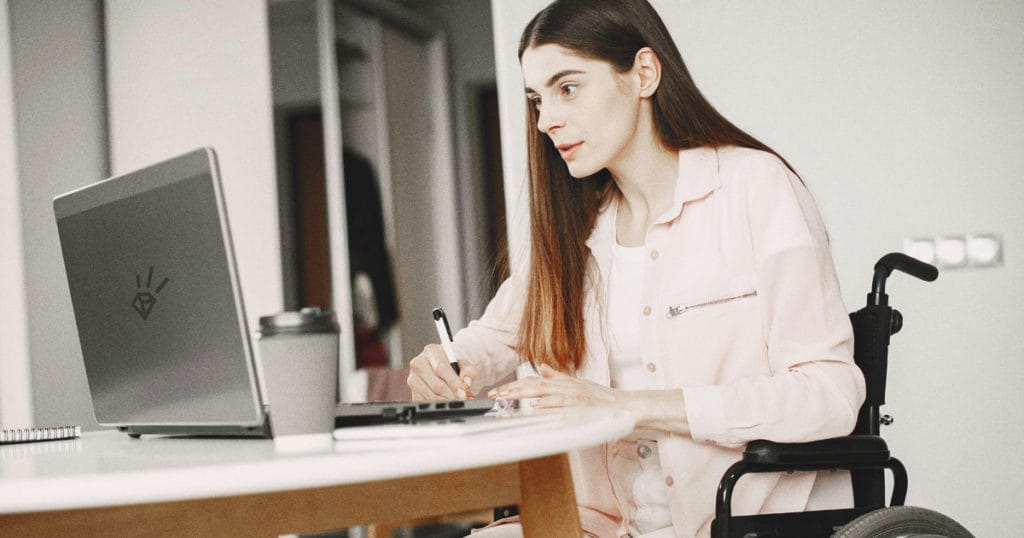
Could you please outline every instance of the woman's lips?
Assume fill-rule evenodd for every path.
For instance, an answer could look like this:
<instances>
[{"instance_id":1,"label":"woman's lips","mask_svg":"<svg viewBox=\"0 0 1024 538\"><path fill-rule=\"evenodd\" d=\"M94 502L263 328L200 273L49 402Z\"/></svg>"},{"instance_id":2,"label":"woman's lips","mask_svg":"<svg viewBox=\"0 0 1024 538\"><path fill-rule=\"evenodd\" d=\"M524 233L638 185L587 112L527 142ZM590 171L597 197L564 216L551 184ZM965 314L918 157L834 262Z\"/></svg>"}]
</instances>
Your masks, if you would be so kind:
<instances>
[{"instance_id":1,"label":"woman's lips","mask_svg":"<svg viewBox=\"0 0 1024 538\"><path fill-rule=\"evenodd\" d=\"M572 159L577 150L582 144L582 142L577 142L575 143L558 145L557 148L559 152L563 159L567 161Z\"/></svg>"}]
</instances>

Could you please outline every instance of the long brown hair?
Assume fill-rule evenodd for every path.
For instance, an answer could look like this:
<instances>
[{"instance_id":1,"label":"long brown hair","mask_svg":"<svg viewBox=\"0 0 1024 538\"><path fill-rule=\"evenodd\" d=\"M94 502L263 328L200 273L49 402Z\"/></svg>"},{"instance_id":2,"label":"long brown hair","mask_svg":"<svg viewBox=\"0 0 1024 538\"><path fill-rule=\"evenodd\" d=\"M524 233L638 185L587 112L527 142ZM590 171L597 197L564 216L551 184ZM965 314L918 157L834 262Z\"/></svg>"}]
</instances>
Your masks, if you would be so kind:
<instances>
[{"instance_id":1,"label":"long brown hair","mask_svg":"<svg viewBox=\"0 0 1024 538\"><path fill-rule=\"evenodd\" d=\"M549 137L537 130L537 110L527 102L527 138L531 220L530 264L526 304L519 330L519 354L534 364L547 364L561 371L574 371L581 366L586 350L583 316L585 281L589 264L589 248L585 245L599 212L615 189L610 173L604 169L584 179L573 179ZM646 0L557 0L538 13L524 29L519 46L519 59L527 48L553 43L588 58L606 61L620 74L633 68L636 53L643 47L650 47L662 63L661 82L651 101L658 138L665 147L676 150L706 146L733 145L775 152L725 119L704 97L694 83L671 36L660 17Z\"/></svg>"}]
</instances>

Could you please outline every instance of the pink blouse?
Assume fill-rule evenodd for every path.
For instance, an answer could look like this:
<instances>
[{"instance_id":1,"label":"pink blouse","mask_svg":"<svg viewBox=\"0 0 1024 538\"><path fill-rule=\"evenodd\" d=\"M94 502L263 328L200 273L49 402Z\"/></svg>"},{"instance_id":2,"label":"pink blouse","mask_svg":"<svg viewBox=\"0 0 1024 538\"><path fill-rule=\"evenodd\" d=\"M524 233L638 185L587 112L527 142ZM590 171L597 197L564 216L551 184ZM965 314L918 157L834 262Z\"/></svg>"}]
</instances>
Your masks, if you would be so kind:
<instances>
[{"instance_id":1,"label":"pink blouse","mask_svg":"<svg viewBox=\"0 0 1024 538\"><path fill-rule=\"evenodd\" d=\"M746 442L757 439L796 443L850 434L864 396L864 378L852 359L853 333L841 297L823 223L807 188L776 156L760 151L734 147L681 150L674 204L647 233L640 328L641 353L652 389L682 389L692 435L658 434L659 454L676 536L709 536L717 485L727 467L739 459ZM477 387L492 384L514 370L520 358L513 352L525 298L525 271L514 271L488 306L483 316L455 335L458 357L478 366ZM745 477L732 497L734 515L849 506L853 504L848 472L761 474ZM576 376L608 386L610 382L606 320L607 282L615 237L614 200L600 214L587 244L591 250L584 309L587 354ZM610 485L607 445L572 454L576 490L584 529L598 536L623 536L626 531Z\"/></svg>"}]
</instances>

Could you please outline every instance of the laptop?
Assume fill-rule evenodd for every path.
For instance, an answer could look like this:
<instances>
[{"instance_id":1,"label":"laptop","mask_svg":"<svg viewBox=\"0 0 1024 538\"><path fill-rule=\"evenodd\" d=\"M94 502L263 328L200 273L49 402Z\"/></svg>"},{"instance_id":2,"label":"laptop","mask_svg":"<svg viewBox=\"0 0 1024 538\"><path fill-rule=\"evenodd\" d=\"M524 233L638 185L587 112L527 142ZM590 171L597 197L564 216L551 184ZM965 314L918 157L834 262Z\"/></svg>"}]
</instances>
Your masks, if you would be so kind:
<instances>
[{"instance_id":1,"label":"laptop","mask_svg":"<svg viewBox=\"0 0 1024 538\"><path fill-rule=\"evenodd\" d=\"M54 210L84 364L97 422L136 437L143 434L169 434L271 437L268 413L272 413L262 396L243 303L215 152L210 148L202 148L153 165L80 188L54 198ZM450 402L377 402L337 405L337 427L404 422L486 413L495 403L484 398Z\"/></svg>"}]
</instances>

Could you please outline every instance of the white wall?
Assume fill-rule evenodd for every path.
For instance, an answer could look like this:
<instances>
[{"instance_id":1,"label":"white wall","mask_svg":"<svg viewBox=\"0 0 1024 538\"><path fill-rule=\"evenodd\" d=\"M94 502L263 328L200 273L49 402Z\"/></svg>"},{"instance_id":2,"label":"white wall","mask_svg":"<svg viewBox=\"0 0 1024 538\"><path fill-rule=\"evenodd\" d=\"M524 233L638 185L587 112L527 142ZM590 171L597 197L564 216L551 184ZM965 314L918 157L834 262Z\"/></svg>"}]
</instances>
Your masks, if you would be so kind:
<instances>
[{"instance_id":1,"label":"white wall","mask_svg":"<svg viewBox=\"0 0 1024 538\"><path fill-rule=\"evenodd\" d=\"M243 294L250 327L255 327L260 316L279 312L283 306L271 92L267 6L263 0L220 2L162 0L143 2L132 0L111 0L106 3L107 61L111 164L114 173L121 173L202 146L212 146L218 153Z\"/></svg>"},{"instance_id":2,"label":"white wall","mask_svg":"<svg viewBox=\"0 0 1024 538\"><path fill-rule=\"evenodd\" d=\"M1024 217L1019 210L1024 200L1024 65L1024 3L1006 1L985 3L931 2L695 2L652 0L674 36L699 87L724 115L783 154L799 171L816 196L830 232L833 253L849 310L860 308L870 286L872 263L885 252L901 250L903 238L992 231L1003 235L1005 264L999 268L948 270L930 285L896 274L888 285L891 301L905 315L905 327L891 345L887 412L895 416L896 424L883 430L893 453L907 465L910 477L909 503L934 508L959 520L978 536L1013 536L1024 523L1024 515L1017 507L1017 487L1023 476L1015 451L1024 441L1024 397L1018 383L1024 376L1024 312L1018 306L1024 294L1020 248ZM507 193L510 205L523 187L514 181L525 176L522 83L516 59L519 32L546 0L493 3Z\"/></svg>"},{"instance_id":3,"label":"white wall","mask_svg":"<svg viewBox=\"0 0 1024 538\"><path fill-rule=\"evenodd\" d=\"M104 59L103 10L99 1L63 2L18 0L4 3L0 85L0 192L4 232L0 249L24 261L20 270L16 260L0 259L4 304L2 319L3 383L0 389L4 424L16 417L20 424L31 408L35 424L76 424L95 428L52 211L52 197L110 175L107 148L107 97L104 91ZM254 0L243 4L106 2L111 94L111 146L117 173L202 145L213 145L219 151L249 319L280 309L281 286L271 121L265 3ZM16 380L27 375L30 359L32 400Z\"/></svg>"},{"instance_id":4,"label":"white wall","mask_svg":"<svg viewBox=\"0 0 1024 538\"><path fill-rule=\"evenodd\" d=\"M21 203L18 176L15 116L13 97L12 64L8 1L0 0L0 232L0 284L0 297L4 297L4 308L0 309L0 426L11 428L32 425L31 384L27 319L27 305L25 301L25 280L22 241Z\"/></svg>"},{"instance_id":5,"label":"white wall","mask_svg":"<svg viewBox=\"0 0 1024 538\"><path fill-rule=\"evenodd\" d=\"M521 32L534 14L548 4L549 0L523 0L515 2L491 0L496 76L498 91L503 177L505 192L507 235L510 268L515 268L529 259L529 219L527 171L527 152L525 144L525 113L522 75L518 61L518 45Z\"/></svg>"},{"instance_id":6,"label":"white wall","mask_svg":"<svg viewBox=\"0 0 1024 538\"><path fill-rule=\"evenodd\" d=\"M9 2L10 16L14 112L16 117L18 178L24 261L24 296L28 304L25 314L31 363L33 421L38 425L79 424L88 429L95 426L52 209L52 197L108 175L102 61L101 7L97 1L68 2L20 0ZM15 292L8 314L17 316L18 300Z\"/></svg>"}]
</instances>

